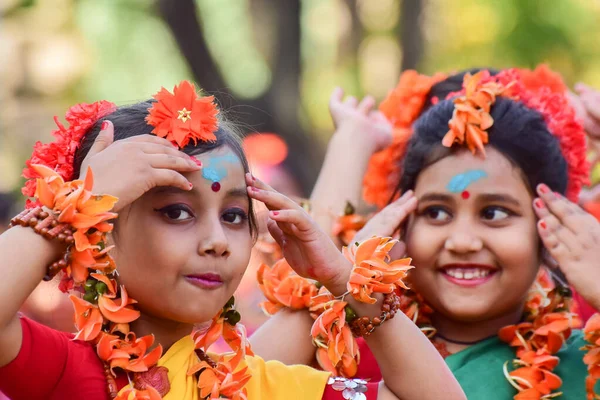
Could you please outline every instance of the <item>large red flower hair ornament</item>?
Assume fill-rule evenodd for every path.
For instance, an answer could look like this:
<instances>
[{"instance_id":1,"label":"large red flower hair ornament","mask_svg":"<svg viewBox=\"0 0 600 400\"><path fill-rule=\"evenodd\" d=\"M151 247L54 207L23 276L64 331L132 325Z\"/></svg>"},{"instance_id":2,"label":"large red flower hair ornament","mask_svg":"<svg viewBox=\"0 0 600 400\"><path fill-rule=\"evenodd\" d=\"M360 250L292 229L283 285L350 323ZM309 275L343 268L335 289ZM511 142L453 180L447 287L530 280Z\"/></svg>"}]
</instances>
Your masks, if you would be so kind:
<instances>
[{"instance_id":1,"label":"large red flower hair ornament","mask_svg":"<svg viewBox=\"0 0 600 400\"><path fill-rule=\"evenodd\" d=\"M214 102L214 96L199 97L193 84L188 81L182 81L179 85L175 86L172 93L163 88L153 96L156 101L149 110L149 114L146 118L147 123L154 127L153 133L174 143L180 148L184 147L192 140L194 144L198 141L217 141L214 133L218 130L217 108Z\"/></svg>"},{"instance_id":2,"label":"large red flower hair ornament","mask_svg":"<svg viewBox=\"0 0 600 400\"><path fill-rule=\"evenodd\" d=\"M23 171L23 177L28 178L21 192L27 197L34 197L37 185L36 179L42 177L32 165L43 165L56 172L65 181L75 180L73 167L75 154L84 136L91 127L100 119L113 112L116 108L115 104L104 100L90 104L83 103L72 106L66 113L65 118L69 125L65 127L55 115L54 119L58 128L52 132L56 141L49 143L36 142L31 158L26 161L26 167ZM26 207L31 209L40 203L27 200Z\"/></svg>"}]
</instances>

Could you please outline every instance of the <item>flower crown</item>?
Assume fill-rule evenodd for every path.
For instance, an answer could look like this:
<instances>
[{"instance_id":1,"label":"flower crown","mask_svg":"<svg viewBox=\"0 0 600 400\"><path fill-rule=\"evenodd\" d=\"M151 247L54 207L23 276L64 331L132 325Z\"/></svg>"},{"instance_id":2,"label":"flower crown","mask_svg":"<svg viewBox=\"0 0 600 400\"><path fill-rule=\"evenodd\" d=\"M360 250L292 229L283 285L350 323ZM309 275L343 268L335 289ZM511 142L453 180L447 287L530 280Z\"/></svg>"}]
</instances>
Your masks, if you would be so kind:
<instances>
[{"instance_id":1,"label":"flower crown","mask_svg":"<svg viewBox=\"0 0 600 400\"><path fill-rule=\"evenodd\" d=\"M489 108L498 95L509 97L519 101L542 115L550 132L558 138L561 151L568 165L568 176L567 197L575 202L583 186L589 182L589 166L586 159L585 132L566 96L567 88L559 75L550 70L547 66L541 65L534 70L520 69L507 69L494 76L487 71L482 71L474 76L466 75L462 91L449 94L447 98L458 96L455 100L455 111L449 123L450 130L444 140L444 145L450 145L456 142L464 143L470 148L483 150L483 146L487 141L487 130L493 122L489 116ZM406 146L412 134L412 125L422 112L432 86L446 78L442 74L429 77L407 70L401 75L399 84L380 105L380 109L392 123L395 129L393 143L387 148L377 153L371 158L363 185L363 196L366 201L382 208L391 200L402 173L401 163L406 151Z\"/></svg>"},{"instance_id":2,"label":"flower crown","mask_svg":"<svg viewBox=\"0 0 600 400\"><path fill-rule=\"evenodd\" d=\"M173 94L164 88L153 96L156 101L148 110L147 123L155 128L152 133L171 141L180 148L184 148L190 141L216 141L215 133L218 128L218 110L214 102L214 96L199 97L193 84L188 81L183 81L178 85L174 87ZM65 116L69 126L65 127L55 115L54 119L59 129L52 132L56 141L49 143L36 142L30 159L26 161L26 167L23 171L23 175L27 180L21 191L27 197L34 197L36 190L36 179L42 177L31 165L43 165L58 173L64 181L74 180L74 161L76 152L79 147L84 136L95 123L115 111L117 107L114 103L103 100L91 104L81 103L69 108ZM32 208L40 204L28 199L26 203L26 208Z\"/></svg>"}]
</instances>

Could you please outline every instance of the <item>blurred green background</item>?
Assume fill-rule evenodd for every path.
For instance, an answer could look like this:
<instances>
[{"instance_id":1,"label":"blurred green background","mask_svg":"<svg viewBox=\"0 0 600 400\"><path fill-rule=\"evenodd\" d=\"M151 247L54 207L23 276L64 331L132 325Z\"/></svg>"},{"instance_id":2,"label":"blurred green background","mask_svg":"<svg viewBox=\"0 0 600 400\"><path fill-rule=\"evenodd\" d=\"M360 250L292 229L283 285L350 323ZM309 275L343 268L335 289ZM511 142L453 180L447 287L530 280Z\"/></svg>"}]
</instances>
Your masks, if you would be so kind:
<instances>
[{"instance_id":1,"label":"blurred green background","mask_svg":"<svg viewBox=\"0 0 600 400\"><path fill-rule=\"evenodd\" d=\"M532 67L544 61L563 74L570 85L580 80L600 88L600 0L585 0L221 0L1 0L0 17L0 191L17 193L22 182L19 174L35 140L49 141L55 115L62 117L69 104L107 99L121 105L148 98L162 86L170 89L182 79L192 79L217 98L231 118L240 122L247 131L276 132L284 138L291 149L284 166L297 178L305 194L310 190L319 168L325 146L333 130L326 103L333 88L340 85L353 95L373 94L380 100L396 83L401 70L414 67L423 72L452 71L475 66L505 67L510 66Z\"/></svg>"}]
</instances>

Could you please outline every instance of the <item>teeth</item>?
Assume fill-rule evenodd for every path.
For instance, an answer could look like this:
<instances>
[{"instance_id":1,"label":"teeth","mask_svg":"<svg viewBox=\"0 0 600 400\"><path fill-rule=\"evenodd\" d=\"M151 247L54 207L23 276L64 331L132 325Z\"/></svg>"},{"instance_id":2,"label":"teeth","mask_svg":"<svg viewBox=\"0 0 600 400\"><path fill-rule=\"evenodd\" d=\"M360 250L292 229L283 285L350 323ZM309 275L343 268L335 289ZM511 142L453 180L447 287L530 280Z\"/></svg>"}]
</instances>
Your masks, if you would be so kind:
<instances>
[{"instance_id":1,"label":"teeth","mask_svg":"<svg viewBox=\"0 0 600 400\"><path fill-rule=\"evenodd\" d=\"M471 268L453 268L447 269L444 272L448 275L454 278L467 280L480 279L485 277L489 275L490 273L489 269Z\"/></svg>"}]
</instances>

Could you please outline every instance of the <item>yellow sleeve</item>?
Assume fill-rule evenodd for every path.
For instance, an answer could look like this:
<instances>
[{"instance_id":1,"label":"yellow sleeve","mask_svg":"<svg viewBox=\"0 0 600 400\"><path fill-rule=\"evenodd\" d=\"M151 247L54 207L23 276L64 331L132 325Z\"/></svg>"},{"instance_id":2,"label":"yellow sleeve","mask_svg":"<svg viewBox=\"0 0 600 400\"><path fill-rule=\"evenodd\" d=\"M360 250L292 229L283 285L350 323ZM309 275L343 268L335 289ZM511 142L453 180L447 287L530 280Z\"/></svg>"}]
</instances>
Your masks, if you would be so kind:
<instances>
[{"instance_id":1,"label":"yellow sleeve","mask_svg":"<svg viewBox=\"0 0 600 400\"><path fill-rule=\"evenodd\" d=\"M261 358L257 356L247 356L246 361L252 376L246 387L248 391L248 400L321 400L323 395L326 384L330 374L327 372L320 371L307 366L301 365L288 366L278 361L265 361Z\"/></svg>"}]
</instances>

